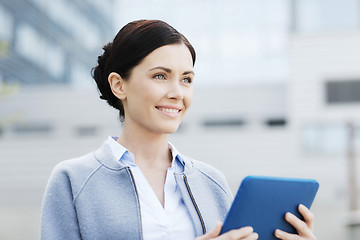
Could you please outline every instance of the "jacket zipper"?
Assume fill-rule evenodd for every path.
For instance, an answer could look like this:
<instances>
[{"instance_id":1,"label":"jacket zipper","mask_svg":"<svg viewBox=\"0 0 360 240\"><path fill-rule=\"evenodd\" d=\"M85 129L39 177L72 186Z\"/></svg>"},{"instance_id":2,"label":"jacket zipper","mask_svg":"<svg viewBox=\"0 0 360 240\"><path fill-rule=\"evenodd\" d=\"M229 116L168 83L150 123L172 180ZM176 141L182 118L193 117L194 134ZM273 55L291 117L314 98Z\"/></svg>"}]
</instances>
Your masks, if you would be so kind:
<instances>
[{"instance_id":1,"label":"jacket zipper","mask_svg":"<svg viewBox=\"0 0 360 240\"><path fill-rule=\"evenodd\" d=\"M134 177L130 168L131 167L127 167L130 174L130 176L132 180L134 187L136 195L137 203L138 203L139 211L140 223L141 239L143 239L143 235L142 222L142 217L140 207L140 202L138 193L137 188L136 186Z\"/></svg>"},{"instance_id":2,"label":"jacket zipper","mask_svg":"<svg viewBox=\"0 0 360 240\"><path fill-rule=\"evenodd\" d=\"M198 207L196 203L190 188L188 183L186 175L183 175L184 181L188 192L190 196L192 202L199 217L201 223L203 234L207 233L206 232L206 230L203 218L202 217Z\"/></svg>"}]
</instances>

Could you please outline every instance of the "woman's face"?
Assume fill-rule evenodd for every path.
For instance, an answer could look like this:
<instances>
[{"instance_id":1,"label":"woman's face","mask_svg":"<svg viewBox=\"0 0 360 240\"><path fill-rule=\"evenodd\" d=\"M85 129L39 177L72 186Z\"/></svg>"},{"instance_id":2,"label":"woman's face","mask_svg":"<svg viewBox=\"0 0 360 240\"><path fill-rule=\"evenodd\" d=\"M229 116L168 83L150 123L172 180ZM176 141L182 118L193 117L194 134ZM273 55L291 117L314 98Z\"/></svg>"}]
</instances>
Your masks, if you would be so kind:
<instances>
[{"instance_id":1,"label":"woman's face","mask_svg":"<svg viewBox=\"0 0 360 240\"><path fill-rule=\"evenodd\" d=\"M167 134L175 132L183 119L192 102L193 94L193 87L192 82L194 77L192 56L188 48L183 44L172 44L163 46L153 51L147 56L136 66L131 71L130 77L123 83L123 90L126 98L122 100L125 112L125 123L124 127L130 126L150 132L162 134Z\"/></svg>"}]
</instances>

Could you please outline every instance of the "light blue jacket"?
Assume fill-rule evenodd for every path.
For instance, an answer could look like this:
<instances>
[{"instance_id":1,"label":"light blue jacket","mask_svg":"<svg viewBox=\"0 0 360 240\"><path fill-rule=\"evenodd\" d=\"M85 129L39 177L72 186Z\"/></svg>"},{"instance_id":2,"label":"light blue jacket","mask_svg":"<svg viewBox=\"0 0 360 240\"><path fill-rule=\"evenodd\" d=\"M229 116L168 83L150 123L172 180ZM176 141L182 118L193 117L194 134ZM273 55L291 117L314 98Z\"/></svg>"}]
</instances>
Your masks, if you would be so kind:
<instances>
[{"instance_id":1,"label":"light blue jacket","mask_svg":"<svg viewBox=\"0 0 360 240\"><path fill-rule=\"evenodd\" d=\"M139 201L136 187L130 168L120 163L112 154L109 145L105 142L97 151L78 158L62 162L55 167L50 177L43 201L41 225L41 240L100 240L125 239L142 240L141 217ZM184 172L180 174L175 174L175 178L194 225L196 237L213 228L218 220L223 221L232 201L233 197L224 177L219 171L208 165L181 155L180 157L184 162Z\"/></svg>"}]
</instances>

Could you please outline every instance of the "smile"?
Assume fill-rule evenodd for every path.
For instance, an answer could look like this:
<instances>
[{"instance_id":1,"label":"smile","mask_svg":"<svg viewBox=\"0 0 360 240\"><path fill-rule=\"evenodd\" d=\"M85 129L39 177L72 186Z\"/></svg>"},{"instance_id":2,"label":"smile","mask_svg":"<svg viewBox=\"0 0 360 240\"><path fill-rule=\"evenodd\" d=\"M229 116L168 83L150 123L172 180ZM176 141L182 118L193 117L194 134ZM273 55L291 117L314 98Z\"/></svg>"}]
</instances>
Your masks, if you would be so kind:
<instances>
[{"instance_id":1,"label":"smile","mask_svg":"<svg viewBox=\"0 0 360 240\"><path fill-rule=\"evenodd\" d=\"M181 109L177 109L169 108L158 107L157 109L164 112L171 113L177 113L181 111Z\"/></svg>"}]
</instances>

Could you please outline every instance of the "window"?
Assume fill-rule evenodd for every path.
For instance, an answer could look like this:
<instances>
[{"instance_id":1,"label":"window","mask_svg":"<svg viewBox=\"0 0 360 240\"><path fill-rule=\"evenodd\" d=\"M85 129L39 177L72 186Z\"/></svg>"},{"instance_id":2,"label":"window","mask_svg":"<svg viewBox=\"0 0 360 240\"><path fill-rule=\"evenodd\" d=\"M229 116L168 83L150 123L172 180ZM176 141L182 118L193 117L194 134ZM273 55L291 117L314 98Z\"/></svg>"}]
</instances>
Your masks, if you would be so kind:
<instances>
[{"instance_id":1,"label":"window","mask_svg":"<svg viewBox=\"0 0 360 240\"><path fill-rule=\"evenodd\" d=\"M246 122L243 119L239 118L226 118L222 119L208 119L203 121L203 125L206 127L239 127L243 126Z\"/></svg>"},{"instance_id":2,"label":"window","mask_svg":"<svg viewBox=\"0 0 360 240\"><path fill-rule=\"evenodd\" d=\"M348 146L349 130L345 124L327 123L315 123L311 124L305 124L301 129L301 140L302 150L306 155L313 156L345 156ZM360 126L356 124L355 129L355 148L358 153L360 153Z\"/></svg>"},{"instance_id":3,"label":"window","mask_svg":"<svg viewBox=\"0 0 360 240\"><path fill-rule=\"evenodd\" d=\"M90 136L96 136L99 130L96 126L79 126L77 127L76 127L75 131L77 136L83 137Z\"/></svg>"},{"instance_id":4,"label":"window","mask_svg":"<svg viewBox=\"0 0 360 240\"><path fill-rule=\"evenodd\" d=\"M13 31L13 19L11 15L0 5L0 59L3 58L8 58L10 55L10 47Z\"/></svg>"},{"instance_id":5,"label":"window","mask_svg":"<svg viewBox=\"0 0 360 240\"><path fill-rule=\"evenodd\" d=\"M297 10L296 8L296 26L297 30L301 32L319 32L338 31L351 30L358 29L359 8L359 0L330 0L332 1L324 0L300 0L302 1L296 1Z\"/></svg>"},{"instance_id":6,"label":"window","mask_svg":"<svg viewBox=\"0 0 360 240\"><path fill-rule=\"evenodd\" d=\"M284 118L271 118L266 120L265 119L265 124L269 127L282 127L286 126L287 122L288 121Z\"/></svg>"},{"instance_id":7,"label":"window","mask_svg":"<svg viewBox=\"0 0 360 240\"><path fill-rule=\"evenodd\" d=\"M13 29L13 19L9 12L0 5L0 41L4 41L5 40L9 41L12 37Z\"/></svg>"},{"instance_id":8,"label":"window","mask_svg":"<svg viewBox=\"0 0 360 240\"><path fill-rule=\"evenodd\" d=\"M17 41L15 45L15 48L20 55L36 64L37 65L46 69L50 75L56 77L60 77L63 72L65 65L65 57L59 46L51 42L43 36L42 36L40 32L31 26L27 24L23 24L18 27L17 32Z\"/></svg>"},{"instance_id":9,"label":"window","mask_svg":"<svg viewBox=\"0 0 360 240\"><path fill-rule=\"evenodd\" d=\"M52 132L54 130L53 129L52 125L48 123L38 122L30 122L26 123L20 124L15 124L12 129L14 133L18 134L19 135L25 135L44 134L48 134Z\"/></svg>"},{"instance_id":10,"label":"window","mask_svg":"<svg viewBox=\"0 0 360 240\"><path fill-rule=\"evenodd\" d=\"M360 103L360 78L355 80L335 81L329 81L325 83L326 98L326 102L329 104L337 104L356 103Z\"/></svg>"}]
</instances>

